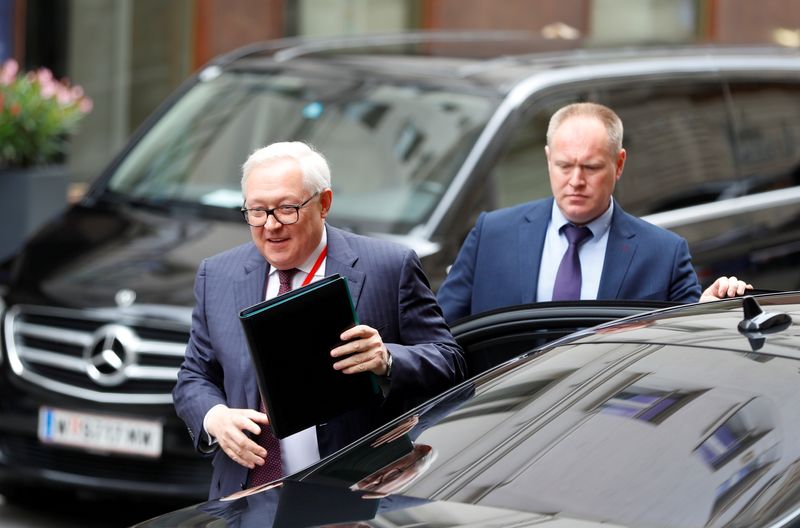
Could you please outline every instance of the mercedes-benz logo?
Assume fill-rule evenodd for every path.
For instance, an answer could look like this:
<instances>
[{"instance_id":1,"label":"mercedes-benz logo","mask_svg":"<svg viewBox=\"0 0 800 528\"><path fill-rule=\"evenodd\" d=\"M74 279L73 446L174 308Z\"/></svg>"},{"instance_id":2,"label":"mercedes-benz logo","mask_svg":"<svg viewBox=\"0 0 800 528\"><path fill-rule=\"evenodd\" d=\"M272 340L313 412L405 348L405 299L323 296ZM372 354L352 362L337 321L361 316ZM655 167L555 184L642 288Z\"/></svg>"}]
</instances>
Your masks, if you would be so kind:
<instances>
[{"instance_id":1,"label":"mercedes-benz logo","mask_svg":"<svg viewBox=\"0 0 800 528\"><path fill-rule=\"evenodd\" d=\"M122 289L117 291L114 298L116 303L118 307L122 308L126 308L130 306L135 302L136 296L136 292L130 289Z\"/></svg>"},{"instance_id":2,"label":"mercedes-benz logo","mask_svg":"<svg viewBox=\"0 0 800 528\"><path fill-rule=\"evenodd\" d=\"M128 365L135 361L135 352L138 346L138 339L132 330L122 325L110 324L100 328L94 333L91 341L84 351L84 358L86 366L86 371L90 378L98 384L105 386L113 386L121 384L127 379L125 370Z\"/></svg>"}]
</instances>

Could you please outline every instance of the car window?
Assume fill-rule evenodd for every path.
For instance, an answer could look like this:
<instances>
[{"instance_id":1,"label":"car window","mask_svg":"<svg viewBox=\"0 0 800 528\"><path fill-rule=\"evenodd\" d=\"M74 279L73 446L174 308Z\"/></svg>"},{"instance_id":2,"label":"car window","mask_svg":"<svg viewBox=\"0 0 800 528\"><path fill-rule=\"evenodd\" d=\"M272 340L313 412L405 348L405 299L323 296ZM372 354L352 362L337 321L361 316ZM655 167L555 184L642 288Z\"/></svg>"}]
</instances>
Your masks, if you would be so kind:
<instances>
[{"instance_id":1,"label":"car window","mask_svg":"<svg viewBox=\"0 0 800 528\"><path fill-rule=\"evenodd\" d=\"M623 84L603 85L596 83L553 96L533 95L531 104L510 136L493 172L497 195L497 207L503 207L550 195L544 148L549 117L561 106L577 101L593 101L607 105L617 112L624 124L624 144L628 155L623 175L616 187L615 196L625 209L632 214L642 215L714 201L729 195L737 190L740 181L736 172L729 123L727 102L720 82L712 80L688 81L677 80L668 82L627 82Z\"/></svg>"},{"instance_id":2,"label":"car window","mask_svg":"<svg viewBox=\"0 0 800 528\"><path fill-rule=\"evenodd\" d=\"M492 171L491 183L496 201L490 208L506 207L533 200L546 197L551 195L545 150L547 129L550 116L561 106L578 101L577 96L555 99L550 97L540 102L538 94L528 109L522 111L522 115L518 125L514 126L507 139L503 139L502 151Z\"/></svg>"},{"instance_id":3,"label":"car window","mask_svg":"<svg viewBox=\"0 0 800 528\"><path fill-rule=\"evenodd\" d=\"M795 186L800 182L800 150L798 146L800 138L800 86L794 84L763 81L731 81L729 85L733 110L734 143L736 150L736 158L741 168L743 179L740 194L750 194Z\"/></svg>"},{"instance_id":4,"label":"car window","mask_svg":"<svg viewBox=\"0 0 800 528\"><path fill-rule=\"evenodd\" d=\"M642 82L610 87L597 93L598 101L614 108L624 123L624 144L628 154L623 175L616 188L615 195L625 209L638 216L711 202L727 197L734 192L739 182L730 135L727 101L720 82L699 80L650 83Z\"/></svg>"},{"instance_id":5,"label":"car window","mask_svg":"<svg viewBox=\"0 0 800 528\"><path fill-rule=\"evenodd\" d=\"M212 80L200 83L183 96L132 150L110 180L109 189L139 199L158 201L178 200L229 208L241 207L240 166L252 151L271 142L300 139L307 141L323 152L331 165L335 195L331 216L335 224L356 230L404 233L425 220L441 197L497 102L482 95L420 85L385 82L372 78L368 81L333 75L316 76L290 72L226 73Z\"/></svg>"}]
</instances>

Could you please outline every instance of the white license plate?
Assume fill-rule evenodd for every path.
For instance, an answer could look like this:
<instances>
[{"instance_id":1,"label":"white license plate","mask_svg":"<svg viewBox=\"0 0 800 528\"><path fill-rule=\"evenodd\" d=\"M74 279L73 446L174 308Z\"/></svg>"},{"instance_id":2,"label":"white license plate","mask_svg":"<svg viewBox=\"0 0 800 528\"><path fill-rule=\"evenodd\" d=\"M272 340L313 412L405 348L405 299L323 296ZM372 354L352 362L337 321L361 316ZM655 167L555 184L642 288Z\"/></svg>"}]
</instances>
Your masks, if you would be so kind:
<instances>
[{"instance_id":1,"label":"white license plate","mask_svg":"<svg viewBox=\"0 0 800 528\"><path fill-rule=\"evenodd\" d=\"M151 457L160 457L162 450L163 428L161 422L114 417L110 416L69 411L61 409L41 406L39 413L38 435L41 442L79 448L89 451L114 452Z\"/></svg>"}]
</instances>

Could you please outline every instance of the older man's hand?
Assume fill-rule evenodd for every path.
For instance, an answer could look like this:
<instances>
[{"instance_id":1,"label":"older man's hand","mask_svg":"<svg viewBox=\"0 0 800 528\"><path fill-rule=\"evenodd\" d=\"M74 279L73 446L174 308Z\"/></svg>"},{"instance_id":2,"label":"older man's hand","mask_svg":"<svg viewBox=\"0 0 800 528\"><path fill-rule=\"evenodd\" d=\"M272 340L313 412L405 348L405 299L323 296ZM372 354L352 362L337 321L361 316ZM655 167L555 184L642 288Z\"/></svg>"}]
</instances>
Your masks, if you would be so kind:
<instances>
[{"instance_id":1,"label":"older man's hand","mask_svg":"<svg viewBox=\"0 0 800 528\"><path fill-rule=\"evenodd\" d=\"M705 302L717 300L729 297L734 297L744 295L747 290L753 290L752 285L734 277L724 277L719 278L703 292L700 298L700 302Z\"/></svg>"},{"instance_id":2,"label":"older man's hand","mask_svg":"<svg viewBox=\"0 0 800 528\"><path fill-rule=\"evenodd\" d=\"M332 365L335 369L340 370L346 374L353 374L366 371L370 371L379 376L386 375L388 368L389 353L378 331L368 325L359 325L345 331L339 338L346 343L335 348L331 352L331 356L335 358L343 358Z\"/></svg>"},{"instance_id":3,"label":"older man's hand","mask_svg":"<svg viewBox=\"0 0 800 528\"><path fill-rule=\"evenodd\" d=\"M268 426L269 420L266 414L250 409L243 409L229 408L223 405L217 405L210 410L205 424L209 434L216 439L221 449L235 462L250 469L264 464L268 454L265 448L261 446L249 437L246 433L251 433L255 438L260 432L262 427Z\"/></svg>"}]
</instances>

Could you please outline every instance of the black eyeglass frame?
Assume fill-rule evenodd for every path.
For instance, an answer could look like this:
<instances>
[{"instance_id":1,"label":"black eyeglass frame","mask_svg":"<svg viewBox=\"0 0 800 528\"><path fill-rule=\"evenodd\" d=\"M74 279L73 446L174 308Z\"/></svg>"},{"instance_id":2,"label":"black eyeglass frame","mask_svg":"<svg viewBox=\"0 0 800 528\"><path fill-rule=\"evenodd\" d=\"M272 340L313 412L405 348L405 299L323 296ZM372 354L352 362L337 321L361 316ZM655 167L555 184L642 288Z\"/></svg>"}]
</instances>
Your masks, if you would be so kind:
<instances>
[{"instance_id":1,"label":"black eyeglass frame","mask_svg":"<svg viewBox=\"0 0 800 528\"><path fill-rule=\"evenodd\" d=\"M300 214L299 211L306 206L309 202L320 194L318 190L302 203L298 204L284 204L270 209L262 208L248 208L242 207L240 211L245 222L252 227L263 227L267 222L271 214L280 225L292 225L298 222ZM249 211L258 211L266 213L263 223L256 225L251 224L248 220ZM294 210L295 218L293 221L289 222L282 221L275 213L276 210L282 210L282 212L287 213L289 209Z\"/></svg>"}]
</instances>

